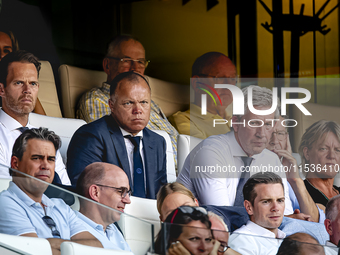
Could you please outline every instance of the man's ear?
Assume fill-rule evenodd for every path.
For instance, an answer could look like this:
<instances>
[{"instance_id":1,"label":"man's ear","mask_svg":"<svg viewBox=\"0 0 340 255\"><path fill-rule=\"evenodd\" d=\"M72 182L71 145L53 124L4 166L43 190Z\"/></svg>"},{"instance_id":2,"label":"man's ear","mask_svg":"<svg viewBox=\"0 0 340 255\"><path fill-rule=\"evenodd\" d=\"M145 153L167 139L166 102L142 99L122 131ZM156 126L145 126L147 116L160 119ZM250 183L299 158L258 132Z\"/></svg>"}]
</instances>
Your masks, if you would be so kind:
<instances>
[{"instance_id":1,"label":"man's ear","mask_svg":"<svg viewBox=\"0 0 340 255\"><path fill-rule=\"evenodd\" d=\"M195 205L198 206L199 206L198 200L195 198L194 201Z\"/></svg>"},{"instance_id":2,"label":"man's ear","mask_svg":"<svg viewBox=\"0 0 340 255\"><path fill-rule=\"evenodd\" d=\"M325 219L324 223L326 231L327 231L330 236L333 234L332 227L330 219Z\"/></svg>"},{"instance_id":3,"label":"man's ear","mask_svg":"<svg viewBox=\"0 0 340 255\"><path fill-rule=\"evenodd\" d=\"M309 151L307 147L304 147L303 150L303 152L305 159L309 161L309 157L310 159L309 155Z\"/></svg>"},{"instance_id":4,"label":"man's ear","mask_svg":"<svg viewBox=\"0 0 340 255\"><path fill-rule=\"evenodd\" d=\"M18 169L19 160L18 157L14 156L12 156L11 159L11 168L16 169Z\"/></svg>"},{"instance_id":5,"label":"man's ear","mask_svg":"<svg viewBox=\"0 0 340 255\"><path fill-rule=\"evenodd\" d=\"M111 99L110 97L108 103L109 103L109 107L112 113L114 110L114 103Z\"/></svg>"},{"instance_id":6,"label":"man's ear","mask_svg":"<svg viewBox=\"0 0 340 255\"><path fill-rule=\"evenodd\" d=\"M200 87L200 83L199 85L198 80L199 76L195 75L191 78L191 85L195 93L200 93L201 90L199 89Z\"/></svg>"},{"instance_id":7,"label":"man's ear","mask_svg":"<svg viewBox=\"0 0 340 255\"><path fill-rule=\"evenodd\" d=\"M0 96L3 97L5 93L5 88L3 83L0 83Z\"/></svg>"},{"instance_id":8,"label":"man's ear","mask_svg":"<svg viewBox=\"0 0 340 255\"><path fill-rule=\"evenodd\" d=\"M89 188L89 195L91 199L97 202L99 202L100 192L100 190L98 186L93 184L93 186L92 184Z\"/></svg>"},{"instance_id":9,"label":"man's ear","mask_svg":"<svg viewBox=\"0 0 340 255\"><path fill-rule=\"evenodd\" d=\"M253 211L253 207L250 201L246 200L244 200L244 206L249 216L252 216L254 212Z\"/></svg>"},{"instance_id":10,"label":"man's ear","mask_svg":"<svg viewBox=\"0 0 340 255\"><path fill-rule=\"evenodd\" d=\"M103 69L105 73L109 76L110 74L110 59L105 57L103 60Z\"/></svg>"}]
</instances>

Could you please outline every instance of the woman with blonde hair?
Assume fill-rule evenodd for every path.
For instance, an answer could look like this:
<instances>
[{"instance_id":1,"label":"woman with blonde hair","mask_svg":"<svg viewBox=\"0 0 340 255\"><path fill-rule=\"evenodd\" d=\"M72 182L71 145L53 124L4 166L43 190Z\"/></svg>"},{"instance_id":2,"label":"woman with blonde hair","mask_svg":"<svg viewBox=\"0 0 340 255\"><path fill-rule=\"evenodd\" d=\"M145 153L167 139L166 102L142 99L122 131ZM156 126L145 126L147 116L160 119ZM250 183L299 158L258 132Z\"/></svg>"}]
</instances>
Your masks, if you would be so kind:
<instances>
[{"instance_id":1,"label":"woman with blonde hair","mask_svg":"<svg viewBox=\"0 0 340 255\"><path fill-rule=\"evenodd\" d=\"M339 194L340 188L334 185L334 178L340 169L340 125L333 121L320 120L309 127L303 135L301 141L299 148L299 153L302 160L302 168L306 176L304 183L310 195L318 206L324 209L329 199Z\"/></svg>"}]
</instances>

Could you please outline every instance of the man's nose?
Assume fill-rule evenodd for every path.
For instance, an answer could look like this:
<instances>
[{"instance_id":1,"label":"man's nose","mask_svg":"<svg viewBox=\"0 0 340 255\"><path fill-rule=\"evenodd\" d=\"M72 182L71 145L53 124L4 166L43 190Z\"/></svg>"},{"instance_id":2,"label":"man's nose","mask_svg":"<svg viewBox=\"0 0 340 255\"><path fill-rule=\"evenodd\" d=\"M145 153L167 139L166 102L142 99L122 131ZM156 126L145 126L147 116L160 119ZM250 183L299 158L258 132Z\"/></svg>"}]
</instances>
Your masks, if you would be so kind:
<instances>
[{"instance_id":1,"label":"man's nose","mask_svg":"<svg viewBox=\"0 0 340 255\"><path fill-rule=\"evenodd\" d=\"M3 50L0 50L0 60L6 55Z\"/></svg>"},{"instance_id":2,"label":"man's nose","mask_svg":"<svg viewBox=\"0 0 340 255\"><path fill-rule=\"evenodd\" d=\"M279 142L278 138L277 140L277 135L274 131L271 136L271 138L269 144L273 146L276 146Z\"/></svg>"},{"instance_id":3,"label":"man's nose","mask_svg":"<svg viewBox=\"0 0 340 255\"><path fill-rule=\"evenodd\" d=\"M23 85L23 93L27 94L31 94L31 87L29 83L28 82L24 82Z\"/></svg>"},{"instance_id":4,"label":"man's nose","mask_svg":"<svg viewBox=\"0 0 340 255\"><path fill-rule=\"evenodd\" d=\"M130 71L135 71L139 69L138 65L138 61L135 61L131 60L130 63Z\"/></svg>"},{"instance_id":5,"label":"man's nose","mask_svg":"<svg viewBox=\"0 0 340 255\"><path fill-rule=\"evenodd\" d=\"M265 136L265 125L264 125L257 127L256 132L256 136L260 137L261 138Z\"/></svg>"},{"instance_id":6,"label":"man's nose","mask_svg":"<svg viewBox=\"0 0 340 255\"><path fill-rule=\"evenodd\" d=\"M279 203L275 201L274 201L272 205L271 211L278 211L279 210L278 205L279 207Z\"/></svg>"},{"instance_id":7,"label":"man's nose","mask_svg":"<svg viewBox=\"0 0 340 255\"><path fill-rule=\"evenodd\" d=\"M142 112L142 107L140 103L136 103L133 110L133 114L141 114Z\"/></svg>"},{"instance_id":8,"label":"man's nose","mask_svg":"<svg viewBox=\"0 0 340 255\"><path fill-rule=\"evenodd\" d=\"M131 202L129 194L125 194L127 195L123 198L123 203L126 204L130 204Z\"/></svg>"}]
</instances>

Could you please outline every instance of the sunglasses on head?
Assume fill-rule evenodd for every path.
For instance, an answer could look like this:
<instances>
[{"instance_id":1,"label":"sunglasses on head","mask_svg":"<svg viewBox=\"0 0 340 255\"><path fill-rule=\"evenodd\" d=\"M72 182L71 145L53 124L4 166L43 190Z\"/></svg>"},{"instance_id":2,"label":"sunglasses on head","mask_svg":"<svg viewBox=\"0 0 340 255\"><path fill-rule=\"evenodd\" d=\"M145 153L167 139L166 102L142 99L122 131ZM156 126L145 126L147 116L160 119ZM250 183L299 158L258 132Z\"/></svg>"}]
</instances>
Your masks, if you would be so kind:
<instances>
[{"instance_id":1,"label":"sunglasses on head","mask_svg":"<svg viewBox=\"0 0 340 255\"><path fill-rule=\"evenodd\" d=\"M200 207L182 206L180 207L179 207L173 211L172 215L170 222L171 223L173 223L175 219L177 214L180 213L188 215L195 217L199 217L203 215L207 215L207 211L204 208Z\"/></svg>"}]
</instances>

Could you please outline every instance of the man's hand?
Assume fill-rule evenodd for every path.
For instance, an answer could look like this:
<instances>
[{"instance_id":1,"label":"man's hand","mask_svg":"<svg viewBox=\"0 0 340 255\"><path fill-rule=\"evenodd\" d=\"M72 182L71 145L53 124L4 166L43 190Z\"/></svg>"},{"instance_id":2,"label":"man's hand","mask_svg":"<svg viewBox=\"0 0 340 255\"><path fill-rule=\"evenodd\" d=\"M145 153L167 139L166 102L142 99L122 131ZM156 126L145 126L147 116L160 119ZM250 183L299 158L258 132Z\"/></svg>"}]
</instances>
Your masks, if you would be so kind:
<instances>
[{"instance_id":1,"label":"man's hand","mask_svg":"<svg viewBox=\"0 0 340 255\"><path fill-rule=\"evenodd\" d=\"M301 220L310 221L311 221L311 216L303 213L301 213L299 209L295 209L294 214L293 214L286 216L288 217Z\"/></svg>"},{"instance_id":2,"label":"man's hand","mask_svg":"<svg viewBox=\"0 0 340 255\"><path fill-rule=\"evenodd\" d=\"M282 161L282 165L288 168L289 171L286 172L286 177L288 178L288 182L290 178L291 179L295 180L300 177L299 173L296 159L293 157L292 152L291 145L289 139L289 135L287 135L286 141L285 148L280 150L274 149L274 151L279 157Z\"/></svg>"}]
</instances>

